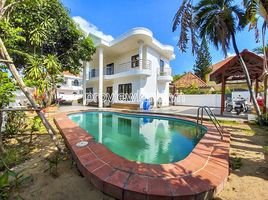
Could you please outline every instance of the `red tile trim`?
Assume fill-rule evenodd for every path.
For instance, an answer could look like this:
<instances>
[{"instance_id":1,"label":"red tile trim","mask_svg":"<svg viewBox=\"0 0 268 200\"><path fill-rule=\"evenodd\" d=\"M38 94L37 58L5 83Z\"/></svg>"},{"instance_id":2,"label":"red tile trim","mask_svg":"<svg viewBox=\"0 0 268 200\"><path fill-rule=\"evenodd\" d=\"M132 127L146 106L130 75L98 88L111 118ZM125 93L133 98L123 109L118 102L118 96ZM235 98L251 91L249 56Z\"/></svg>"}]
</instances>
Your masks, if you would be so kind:
<instances>
[{"instance_id":1,"label":"red tile trim","mask_svg":"<svg viewBox=\"0 0 268 200\"><path fill-rule=\"evenodd\" d=\"M128 160L111 152L107 147L94 141L93 137L66 116L72 113L62 113L54 117L54 121L77 162L78 168L85 177L98 189L118 199L132 200L139 199L179 199L183 198L190 199L195 198L202 199L203 196L212 197L222 189L226 181L229 174L229 158L230 134L226 131L223 136L223 140L220 139L220 135L210 122L203 122L208 130L190 154L184 159L175 163L165 164L146 164ZM174 118L191 121L196 121L190 118L168 115L164 115L151 113L134 113L142 115L154 115ZM88 145L80 148L76 147L76 142L83 141L88 141ZM120 113L133 114L133 113L119 111Z\"/></svg>"}]
</instances>

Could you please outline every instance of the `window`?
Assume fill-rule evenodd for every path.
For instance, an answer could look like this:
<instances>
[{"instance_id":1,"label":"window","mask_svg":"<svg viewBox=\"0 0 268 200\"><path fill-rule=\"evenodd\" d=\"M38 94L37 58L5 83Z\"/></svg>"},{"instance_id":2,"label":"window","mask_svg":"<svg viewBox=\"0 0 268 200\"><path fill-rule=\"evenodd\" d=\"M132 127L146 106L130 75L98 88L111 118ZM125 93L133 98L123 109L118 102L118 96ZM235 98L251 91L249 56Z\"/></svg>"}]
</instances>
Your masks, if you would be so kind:
<instances>
[{"instance_id":1,"label":"window","mask_svg":"<svg viewBox=\"0 0 268 200\"><path fill-rule=\"evenodd\" d=\"M110 75L114 74L114 63L110 63L112 64L108 64L106 67L106 75Z\"/></svg>"},{"instance_id":2,"label":"window","mask_svg":"<svg viewBox=\"0 0 268 200\"><path fill-rule=\"evenodd\" d=\"M163 60L160 60L160 72L164 72L164 66L165 64Z\"/></svg>"},{"instance_id":3,"label":"window","mask_svg":"<svg viewBox=\"0 0 268 200\"><path fill-rule=\"evenodd\" d=\"M96 77L96 70L95 69L91 69L91 76L89 77Z\"/></svg>"},{"instance_id":4,"label":"window","mask_svg":"<svg viewBox=\"0 0 268 200\"><path fill-rule=\"evenodd\" d=\"M119 95L119 100L124 100L128 101L131 100L132 88L132 84L130 83L126 84L120 84L118 87L118 94L130 94L128 95Z\"/></svg>"},{"instance_id":5,"label":"window","mask_svg":"<svg viewBox=\"0 0 268 200\"><path fill-rule=\"evenodd\" d=\"M79 86L79 82L76 78L73 82L73 86Z\"/></svg>"},{"instance_id":6,"label":"window","mask_svg":"<svg viewBox=\"0 0 268 200\"><path fill-rule=\"evenodd\" d=\"M131 66L132 68L139 67L139 55L135 55L131 57Z\"/></svg>"},{"instance_id":7,"label":"window","mask_svg":"<svg viewBox=\"0 0 268 200\"><path fill-rule=\"evenodd\" d=\"M93 94L93 88L91 86L90 88L86 88L86 93L89 94Z\"/></svg>"}]
</instances>

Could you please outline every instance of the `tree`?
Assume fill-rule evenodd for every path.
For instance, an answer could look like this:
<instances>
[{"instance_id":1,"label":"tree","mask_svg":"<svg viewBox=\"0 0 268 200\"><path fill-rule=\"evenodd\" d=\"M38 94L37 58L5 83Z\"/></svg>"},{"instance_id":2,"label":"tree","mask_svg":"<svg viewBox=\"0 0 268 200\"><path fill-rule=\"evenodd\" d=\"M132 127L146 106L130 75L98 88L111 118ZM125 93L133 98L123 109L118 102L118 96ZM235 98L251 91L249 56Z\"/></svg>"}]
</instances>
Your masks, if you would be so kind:
<instances>
[{"instance_id":1,"label":"tree","mask_svg":"<svg viewBox=\"0 0 268 200\"><path fill-rule=\"evenodd\" d=\"M81 68L80 60L88 61L95 50L91 39L84 36L81 30L77 29L75 24L70 17L68 13L63 6L58 0L23 0L19 1L11 0L0 0L0 62L6 65L22 91L28 99L30 103L37 113L49 134L59 150L63 150L56 139L56 131L47 120L41 110L33 99L14 64L16 64L19 69L26 69L29 65L29 60L32 58L52 55L56 55L61 65L61 70L68 70L72 72L78 72ZM8 52L5 43L9 50Z\"/></svg>"},{"instance_id":2,"label":"tree","mask_svg":"<svg viewBox=\"0 0 268 200\"><path fill-rule=\"evenodd\" d=\"M257 54L262 54L263 55L264 50L263 46L260 46L255 48L254 47L253 52L255 52ZM265 50L267 56L268 54L268 46L266 44Z\"/></svg>"},{"instance_id":3,"label":"tree","mask_svg":"<svg viewBox=\"0 0 268 200\"><path fill-rule=\"evenodd\" d=\"M264 95L267 96L267 83L268 75L267 54L266 36L266 32L268 25L268 1L266 0L244 0L244 5L246 9L246 16L249 21L250 25L250 29L255 29L255 35L257 43L259 41L259 37L258 22L261 18L263 20L262 23L262 47L264 60L263 63L263 74L262 76L264 80ZM264 106L264 113L266 110L266 106ZM264 101L264 105L268 104Z\"/></svg>"},{"instance_id":4,"label":"tree","mask_svg":"<svg viewBox=\"0 0 268 200\"><path fill-rule=\"evenodd\" d=\"M173 78L173 83L180 79L183 75L181 74L176 74L178 75L174 75Z\"/></svg>"},{"instance_id":5,"label":"tree","mask_svg":"<svg viewBox=\"0 0 268 200\"><path fill-rule=\"evenodd\" d=\"M180 25L180 34L178 44L177 44L180 50L185 53L188 47L188 43L190 39L191 42L191 46L192 54L196 53L196 52L198 48L198 44L196 31L196 27L194 13L194 7L192 4L193 0L183 0L181 5L174 17L172 31L175 32Z\"/></svg>"},{"instance_id":6,"label":"tree","mask_svg":"<svg viewBox=\"0 0 268 200\"><path fill-rule=\"evenodd\" d=\"M201 39L207 39L211 41L217 49L221 48L226 57L228 48L229 49L231 44L232 44L239 61L244 72L246 81L252 98L255 109L260 120L261 118L261 112L252 88L251 84L251 80L248 71L247 67L238 49L235 36L237 32L241 30L245 27L246 23L245 13L237 6L232 4L232 0L202 0L196 5L198 6L193 6L190 0L184 0L179 10L176 14L174 19L173 30L176 30L177 26L181 25L181 34L186 35L188 34L189 30L191 30L191 36L194 37L197 30ZM189 38L185 37L185 39L179 42L184 50L186 49ZM193 48L194 51L197 44L195 39L191 39ZM189 9L191 10L189 15ZM185 14L188 17L184 17ZM187 1L189 3L186 5Z\"/></svg>"},{"instance_id":7,"label":"tree","mask_svg":"<svg viewBox=\"0 0 268 200\"><path fill-rule=\"evenodd\" d=\"M0 64L0 108L1 110L2 109L9 105L9 103L13 101L15 96L13 93L16 90L15 85L13 81L8 75L8 74L7 70L5 66ZM3 112L0 110L0 156L5 152L3 145L2 136L2 130L1 130L3 122Z\"/></svg>"},{"instance_id":8,"label":"tree","mask_svg":"<svg viewBox=\"0 0 268 200\"><path fill-rule=\"evenodd\" d=\"M26 76L27 79L32 80L30 85L26 86L37 87L38 95L47 97L44 100L44 105L48 106L50 105L55 94L55 87L62 79L60 76L62 71L69 71L72 73L76 74L80 72L82 68L81 60L89 61L95 50L92 40L88 37L85 37L83 32L77 28L77 26L70 17L69 14L63 6L58 0L24 0L22 4L17 4L9 18L2 23L4 27L10 27L0 32L16 66L23 71L27 75L29 71L38 72L33 76ZM17 35L19 35L23 38L18 42L9 44L9 41L14 39L14 34L10 37L6 37L11 29L19 31ZM46 61L50 60L53 64L49 68L54 67L53 74L48 71L52 71L45 68L49 66L45 66Z\"/></svg>"},{"instance_id":9,"label":"tree","mask_svg":"<svg viewBox=\"0 0 268 200\"><path fill-rule=\"evenodd\" d=\"M212 64L211 60L212 60L209 50L208 44L207 43L205 39L203 39L201 44L199 48L198 49L197 53L197 57L195 61L194 69L195 75L196 75L200 78L206 82L207 82L207 75L211 72L211 68L210 67Z\"/></svg>"}]
</instances>

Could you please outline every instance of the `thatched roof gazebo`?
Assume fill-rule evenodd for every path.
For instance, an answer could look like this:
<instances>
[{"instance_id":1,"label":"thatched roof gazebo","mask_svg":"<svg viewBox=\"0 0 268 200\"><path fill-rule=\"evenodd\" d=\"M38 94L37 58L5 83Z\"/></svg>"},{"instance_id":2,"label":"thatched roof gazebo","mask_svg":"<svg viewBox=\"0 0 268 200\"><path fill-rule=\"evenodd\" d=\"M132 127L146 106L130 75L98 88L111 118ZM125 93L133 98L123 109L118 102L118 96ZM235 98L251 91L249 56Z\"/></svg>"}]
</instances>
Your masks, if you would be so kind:
<instances>
[{"instance_id":1,"label":"thatched roof gazebo","mask_svg":"<svg viewBox=\"0 0 268 200\"><path fill-rule=\"evenodd\" d=\"M225 87L226 83L231 83L229 82L236 81L245 80L245 76L243 70L237 57L238 56L231 56L233 57L229 57L222 61L213 65L212 66L212 71L210 75L210 80L222 85L221 94L221 114L223 114L225 103L225 98L224 100L225 92ZM255 86L256 86L255 90L256 94L257 95L259 87L259 82L263 82L262 81L261 77L263 73L263 58L259 56L254 53L247 50L244 50L241 54L245 62L249 72L250 77L252 82L254 81L256 82ZM266 105L266 99L267 95L266 93L267 89L266 88L264 97L265 95L264 105ZM266 106L264 106L264 112L266 112Z\"/></svg>"}]
</instances>

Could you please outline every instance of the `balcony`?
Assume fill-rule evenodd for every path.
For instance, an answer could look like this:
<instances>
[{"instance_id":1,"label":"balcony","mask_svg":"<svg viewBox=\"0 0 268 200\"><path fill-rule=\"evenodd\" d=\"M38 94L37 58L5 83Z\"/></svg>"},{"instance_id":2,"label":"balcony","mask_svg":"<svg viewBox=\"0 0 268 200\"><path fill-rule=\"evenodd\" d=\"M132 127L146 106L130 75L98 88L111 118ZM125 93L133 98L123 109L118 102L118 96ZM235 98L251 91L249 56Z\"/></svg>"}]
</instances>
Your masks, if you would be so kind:
<instances>
[{"instance_id":1,"label":"balcony","mask_svg":"<svg viewBox=\"0 0 268 200\"><path fill-rule=\"evenodd\" d=\"M157 75L157 80L160 82L169 82L173 80L172 73L172 72L171 68L161 68L163 69L158 68Z\"/></svg>"},{"instance_id":2,"label":"balcony","mask_svg":"<svg viewBox=\"0 0 268 200\"><path fill-rule=\"evenodd\" d=\"M105 80L109 80L117 78L133 76L138 75L150 76L151 74L151 62L150 60L146 60L140 59L141 60L132 61L120 64L116 66L114 66L104 67L103 74L104 81ZM99 74L99 70L97 69L92 69L89 74L89 80L92 81L98 80Z\"/></svg>"}]
</instances>

